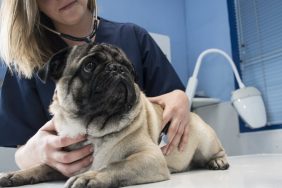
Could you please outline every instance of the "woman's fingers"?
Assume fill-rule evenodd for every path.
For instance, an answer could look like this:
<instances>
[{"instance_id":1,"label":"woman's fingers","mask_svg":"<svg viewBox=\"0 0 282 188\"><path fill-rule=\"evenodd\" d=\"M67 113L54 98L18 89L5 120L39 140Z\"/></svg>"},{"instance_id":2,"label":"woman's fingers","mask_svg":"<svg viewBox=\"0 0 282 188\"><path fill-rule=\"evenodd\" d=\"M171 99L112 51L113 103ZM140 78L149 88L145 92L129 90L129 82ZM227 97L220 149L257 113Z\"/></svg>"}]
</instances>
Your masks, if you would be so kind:
<instances>
[{"instance_id":1,"label":"woman's fingers","mask_svg":"<svg viewBox=\"0 0 282 188\"><path fill-rule=\"evenodd\" d=\"M170 121L174 118L172 116L174 115L172 114L170 109L169 108L165 108L163 112L163 115L162 119L163 117L161 127L162 130L166 125L170 123L171 125ZM169 130L171 128L170 124L169 126Z\"/></svg>"},{"instance_id":2,"label":"woman's fingers","mask_svg":"<svg viewBox=\"0 0 282 188\"><path fill-rule=\"evenodd\" d=\"M63 148L71 145L85 140L86 138L85 137L81 135L75 138L63 137L53 135L49 135L48 141L48 145L46 146L46 150L45 163L55 168L59 171L64 175L69 177L79 172L84 168L88 167L92 163L93 159L93 150L94 150L92 145L87 145L79 149L71 151L64 151Z\"/></svg>"},{"instance_id":3,"label":"woman's fingers","mask_svg":"<svg viewBox=\"0 0 282 188\"><path fill-rule=\"evenodd\" d=\"M188 137L189 133L189 126L187 121L186 126L184 126L184 133L183 133L181 138L180 145L179 144L178 149L182 152L183 152L186 144L188 144L188 140L189 136Z\"/></svg>"},{"instance_id":4,"label":"woman's fingers","mask_svg":"<svg viewBox=\"0 0 282 188\"><path fill-rule=\"evenodd\" d=\"M180 141L184 131L184 125L180 122L176 120L172 122L170 126L171 126L168 132L169 143L166 150L164 154L167 155L169 155L173 149L177 147L180 143Z\"/></svg>"},{"instance_id":5,"label":"woman's fingers","mask_svg":"<svg viewBox=\"0 0 282 188\"><path fill-rule=\"evenodd\" d=\"M50 120L43 125L39 130L40 131L54 133L56 133L55 125L54 124L53 119Z\"/></svg>"},{"instance_id":6,"label":"woman's fingers","mask_svg":"<svg viewBox=\"0 0 282 188\"><path fill-rule=\"evenodd\" d=\"M153 103L157 103L158 104L163 108L165 107L165 104L163 100L163 95L155 97L148 97L149 101Z\"/></svg>"},{"instance_id":7,"label":"woman's fingers","mask_svg":"<svg viewBox=\"0 0 282 188\"><path fill-rule=\"evenodd\" d=\"M79 149L71 151L58 151L53 153L53 157L52 157L55 161L60 163L69 164L84 158L85 157L91 154L93 154L94 149L93 148L92 144L89 144Z\"/></svg>"},{"instance_id":8,"label":"woman's fingers","mask_svg":"<svg viewBox=\"0 0 282 188\"><path fill-rule=\"evenodd\" d=\"M66 164L57 162L53 162L52 165L55 168L59 171L64 175L68 177L75 175L79 172L85 168L89 167L92 163L94 158L93 158L92 154L90 154L82 159L74 162L70 164Z\"/></svg>"},{"instance_id":9,"label":"woman's fingers","mask_svg":"<svg viewBox=\"0 0 282 188\"><path fill-rule=\"evenodd\" d=\"M49 143L52 146L56 148L60 148L64 147L77 143L81 142L86 140L86 136L84 135L80 135L74 138L63 136L57 136L53 135L55 136L50 136Z\"/></svg>"}]
</instances>

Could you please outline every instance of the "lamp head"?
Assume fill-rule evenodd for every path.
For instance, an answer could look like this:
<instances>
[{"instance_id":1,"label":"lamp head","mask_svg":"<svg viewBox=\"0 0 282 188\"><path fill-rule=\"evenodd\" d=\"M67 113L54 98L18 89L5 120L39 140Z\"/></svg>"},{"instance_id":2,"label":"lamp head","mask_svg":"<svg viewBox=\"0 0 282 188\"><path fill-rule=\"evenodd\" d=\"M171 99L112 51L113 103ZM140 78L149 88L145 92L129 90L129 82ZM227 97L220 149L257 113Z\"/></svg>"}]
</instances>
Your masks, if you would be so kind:
<instances>
[{"instance_id":1,"label":"lamp head","mask_svg":"<svg viewBox=\"0 0 282 188\"><path fill-rule=\"evenodd\" d=\"M242 119L248 124L250 128L260 128L266 125L266 112L264 104L262 98L261 94L256 88L252 87L244 87L234 91L232 94L231 100L233 105L239 114Z\"/></svg>"}]
</instances>

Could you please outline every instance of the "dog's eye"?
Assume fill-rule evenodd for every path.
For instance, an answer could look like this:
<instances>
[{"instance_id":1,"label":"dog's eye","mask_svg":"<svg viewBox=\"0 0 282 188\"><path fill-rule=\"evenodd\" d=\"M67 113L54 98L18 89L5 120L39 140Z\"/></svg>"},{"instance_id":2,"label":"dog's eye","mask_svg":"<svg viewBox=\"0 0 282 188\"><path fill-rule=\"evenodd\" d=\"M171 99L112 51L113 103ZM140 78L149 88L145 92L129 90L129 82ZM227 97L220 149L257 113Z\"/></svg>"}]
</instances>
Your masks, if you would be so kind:
<instances>
[{"instance_id":1,"label":"dog's eye","mask_svg":"<svg viewBox=\"0 0 282 188\"><path fill-rule=\"evenodd\" d=\"M89 62L85 64L83 69L86 73L90 73L94 70L95 66L93 62Z\"/></svg>"}]
</instances>

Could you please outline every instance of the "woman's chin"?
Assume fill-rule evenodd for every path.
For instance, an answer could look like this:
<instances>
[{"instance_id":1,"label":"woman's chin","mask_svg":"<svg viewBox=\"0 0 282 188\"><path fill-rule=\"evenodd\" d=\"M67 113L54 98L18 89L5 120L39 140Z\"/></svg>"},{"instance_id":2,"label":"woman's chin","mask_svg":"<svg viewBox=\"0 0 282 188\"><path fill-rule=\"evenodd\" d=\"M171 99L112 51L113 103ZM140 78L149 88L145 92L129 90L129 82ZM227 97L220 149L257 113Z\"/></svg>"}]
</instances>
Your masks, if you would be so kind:
<instances>
[{"instance_id":1,"label":"woman's chin","mask_svg":"<svg viewBox=\"0 0 282 188\"><path fill-rule=\"evenodd\" d=\"M75 25L81 23L82 20L85 19L85 13L87 12L81 5L77 5L77 6L72 8L65 11L60 12L60 20L59 22L65 25Z\"/></svg>"}]
</instances>

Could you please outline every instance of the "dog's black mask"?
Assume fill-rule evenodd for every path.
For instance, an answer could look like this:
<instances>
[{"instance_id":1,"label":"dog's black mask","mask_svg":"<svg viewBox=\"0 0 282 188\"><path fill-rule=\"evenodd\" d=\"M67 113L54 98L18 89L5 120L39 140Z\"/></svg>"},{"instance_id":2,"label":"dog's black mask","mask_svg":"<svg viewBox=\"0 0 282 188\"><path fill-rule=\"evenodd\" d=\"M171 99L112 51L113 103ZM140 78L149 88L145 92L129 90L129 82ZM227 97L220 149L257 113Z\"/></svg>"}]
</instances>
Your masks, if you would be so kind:
<instances>
[{"instance_id":1,"label":"dog's black mask","mask_svg":"<svg viewBox=\"0 0 282 188\"><path fill-rule=\"evenodd\" d=\"M86 118L89 122L97 116L104 117L106 122L107 120L121 116L130 110L135 103L137 98L134 81L135 77L133 65L128 59L122 50L114 46L106 44L86 44L81 46L77 46L61 50L53 56L43 68L38 73L39 78L44 82L49 78L60 84L67 96L72 95L72 99L78 109L74 110L74 115Z\"/></svg>"}]
</instances>

